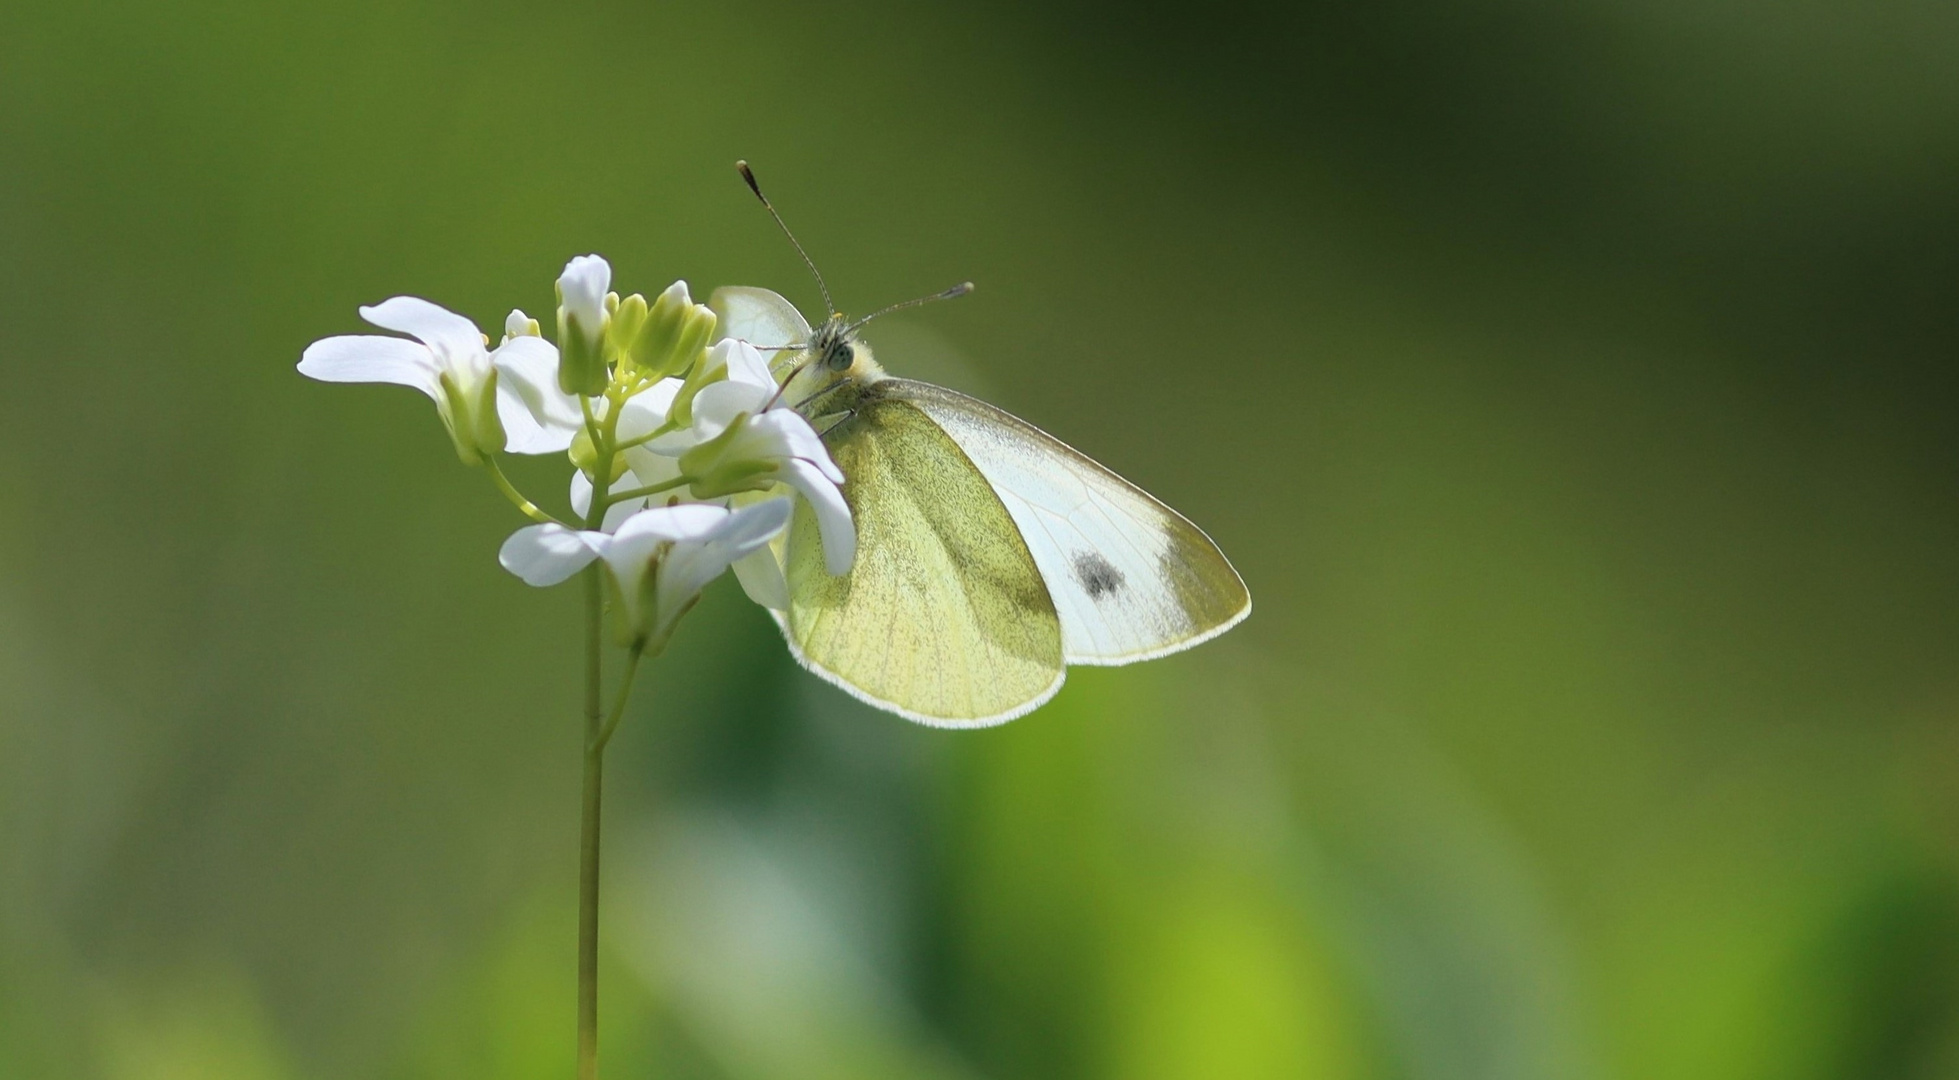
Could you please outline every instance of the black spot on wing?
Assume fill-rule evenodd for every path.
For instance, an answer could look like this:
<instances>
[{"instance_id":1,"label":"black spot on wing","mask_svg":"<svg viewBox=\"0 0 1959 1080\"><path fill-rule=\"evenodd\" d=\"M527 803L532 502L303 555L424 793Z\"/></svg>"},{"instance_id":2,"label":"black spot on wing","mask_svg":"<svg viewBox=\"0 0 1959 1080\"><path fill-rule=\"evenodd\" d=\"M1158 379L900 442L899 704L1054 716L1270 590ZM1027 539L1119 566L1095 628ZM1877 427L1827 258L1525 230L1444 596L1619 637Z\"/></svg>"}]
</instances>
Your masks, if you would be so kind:
<instances>
[{"instance_id":1,"label":"black spot on wing","mask_svg":"<svg viewBox=\"0 0 1959 1080\"><path fill-rule=\"evenodd\" d=\"M1072 561L1072 571L1077 581L1091 598L1098 601L1122 588L1125 580L1123 574L1104 557L1094 552L1076 553Z\"/></svg>"}]
</instances>

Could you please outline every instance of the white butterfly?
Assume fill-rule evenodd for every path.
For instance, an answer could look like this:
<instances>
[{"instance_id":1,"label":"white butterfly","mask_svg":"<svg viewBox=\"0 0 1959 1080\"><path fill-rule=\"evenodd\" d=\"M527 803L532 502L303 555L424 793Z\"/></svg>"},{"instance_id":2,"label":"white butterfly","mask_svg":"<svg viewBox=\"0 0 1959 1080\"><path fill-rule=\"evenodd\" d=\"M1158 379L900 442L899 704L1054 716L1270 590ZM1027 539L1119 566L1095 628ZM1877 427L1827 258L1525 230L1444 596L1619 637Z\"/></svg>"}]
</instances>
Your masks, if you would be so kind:
<instances>
[{"instance_id":1,"label":"white butterfly","mask_svg":"<svg viewBox=\"0 0 1959 1080\"><path fill-rule=\"evenodd\" d=\"M1216 637L1248 616L1251 601L1242 580L1203 531L1135 486L1039 429L984 402L945 388L886 375L851 325L834 313L815 330L783 297L762 288L723 288L711 300L725 334L777 352L793 375L785 390L817 427L847 479L843 490L858 528L856 564L842 577L826 572L813 513L800 507L783 554L790 606L777 615L794 654L806 667L864 700L918 721L940 726L985 726L1024 715L1058 692L1067 664L1119 665L1166 655Z\"/></svg>"}]
</instances>

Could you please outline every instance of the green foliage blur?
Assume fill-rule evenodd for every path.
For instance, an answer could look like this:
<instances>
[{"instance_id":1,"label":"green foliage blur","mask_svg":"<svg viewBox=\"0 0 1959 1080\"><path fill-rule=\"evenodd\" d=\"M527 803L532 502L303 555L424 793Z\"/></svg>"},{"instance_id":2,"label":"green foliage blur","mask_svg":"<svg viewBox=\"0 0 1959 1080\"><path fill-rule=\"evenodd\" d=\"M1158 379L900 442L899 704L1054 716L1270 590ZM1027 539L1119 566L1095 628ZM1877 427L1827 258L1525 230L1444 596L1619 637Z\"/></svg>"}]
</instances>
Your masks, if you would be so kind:
<instances>
[{"instance_id":1,"label":"green foliage blur","mask_svg":"<svg viewBox=\"0 0 1959 1080\"><path fill-rule=\"evenodd\" d=\"M664 1078L1778 1080L1959 1077L1959 7L1922 0L1668 0L1622 5L1516 0L1168 3L722 4L12 0L0 14L0 1078L524 1080L571 1075L579 692L578 591L527 589L494 560L517 515L453 453L428 401L404 388L309 384L292 369L308 341L361 330L355 307L409 292L497 326L512 305L549 320L554 276L572 254L605 253L622 291L765 284L815 308L815 288L730 167L748 157L850 312L976 280L976 297L896 316L869 335L889 369L977 389L1132 477L1205 527L1237 563L1258 604L1246 626L1189 654L1124 670L1077 670L1055 704L998 730L948 735L869 711L794 668L765 615L722 581L643 681L610 760L602 1040L608 1076ZM516 467L517 482L562 506L563 461Z\"/></svg>"}]
</instances>

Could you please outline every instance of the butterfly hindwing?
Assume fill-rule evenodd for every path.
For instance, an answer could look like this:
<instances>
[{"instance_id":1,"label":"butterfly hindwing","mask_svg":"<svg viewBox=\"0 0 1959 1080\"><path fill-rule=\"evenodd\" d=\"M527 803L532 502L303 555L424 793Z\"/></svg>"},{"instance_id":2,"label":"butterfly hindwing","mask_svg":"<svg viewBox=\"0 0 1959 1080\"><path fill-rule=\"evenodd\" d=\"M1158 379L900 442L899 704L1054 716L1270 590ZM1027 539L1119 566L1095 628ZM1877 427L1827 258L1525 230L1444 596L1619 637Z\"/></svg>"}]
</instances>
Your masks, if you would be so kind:
<instances>
[{"instance_id":1,"label":"butterfly hindwing","mask_svg":"<svg viewBox=\"0 0 1959 1080\"><path fill-rule=\"evenodd\" d=\"M788 543L786 568L791 601L782 622L794 651L808 667L870 702L928 723L958 727L996 723L1021 715L1049 699L1061 684L1064 668L1061 624L1040 571L1001 499L951 437L917 406L888 393L885 381L864 385L850 416L824 438L847 480L843 490L857 527L857 561L848 576L826 573L813 513L799 504Z\"/></svg>"},{"instance_id":2,"label":"butterfly hindwing","mask_svg":"<svg viewBox=\"0 0 1959 1080\"><path fill-rule=\"evenodd\" d=\"M1249 614L1250 600L1243 582L1213 542L1193 524L1134 485L1032 425L977 399L935 385L889 378L877 385L893 398L913 404L942 428L981 472L1005 506L1041 572L1061 618L1066 663L1112 665L1145 660L1193 646L1230 628Z\"/></svg>"}]
</instances>

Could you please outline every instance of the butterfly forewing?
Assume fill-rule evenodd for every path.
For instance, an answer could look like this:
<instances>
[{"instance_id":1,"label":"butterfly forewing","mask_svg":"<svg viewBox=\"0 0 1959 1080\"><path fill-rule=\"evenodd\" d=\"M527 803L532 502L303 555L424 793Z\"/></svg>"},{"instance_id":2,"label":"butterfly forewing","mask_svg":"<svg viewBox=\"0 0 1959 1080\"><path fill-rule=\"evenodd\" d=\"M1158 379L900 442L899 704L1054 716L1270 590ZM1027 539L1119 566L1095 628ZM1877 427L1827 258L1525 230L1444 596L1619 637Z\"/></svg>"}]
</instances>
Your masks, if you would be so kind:
<instances>
[{"instance_id":1,"label":"butterfly forewing","mask_svg":"<svg viewBox=\"0 0 1959 1080\"><path fill-rule=\"evenodd\" d=\"M1209 538L1186 519L1104 467L1037 428L977 399L929 384L890 378L876 385L893 398L912 403L951 436L998 494L1041 572L1061 619L1066 662L1111 665L1143 660L1187 648L1223 632L1249 614L1249 596L1241 579Z\"/></svg>"},{"instance_id":2,"label":"butterfly forewing","mask_svg":"<svg viewBox=\"0 0 1959 1080\"><path fill-rule=\"evenodd\" d=\"M766 289L728 285L716 290L710 300L710 306L717 316L721 336L744 340L760 348L773 348L808 342L812 328L795 307L778 294Z\"/></svg>"},{"instance_id":3,"label":"butterfly forewing","mask_svg":"<svg viewBox=\"0 0 1959 1080\"><path fill-rule=\"evenodd\" d=\"M787 569L791 601L784 629L798 657L815 671L871 702L928 723L961 726L1000 722L1022 714L1053 696L1063 677L1062 629L1054 605L1027 544L987 480L940 426L913 404L886 395L881 381L864 387L851 418L830 432L825 441L848 479L843 491L853 513L858 542L855 566L842 578L826 573L813 513L800 504L788 544Z\"/></svg>"}]
</instances>

